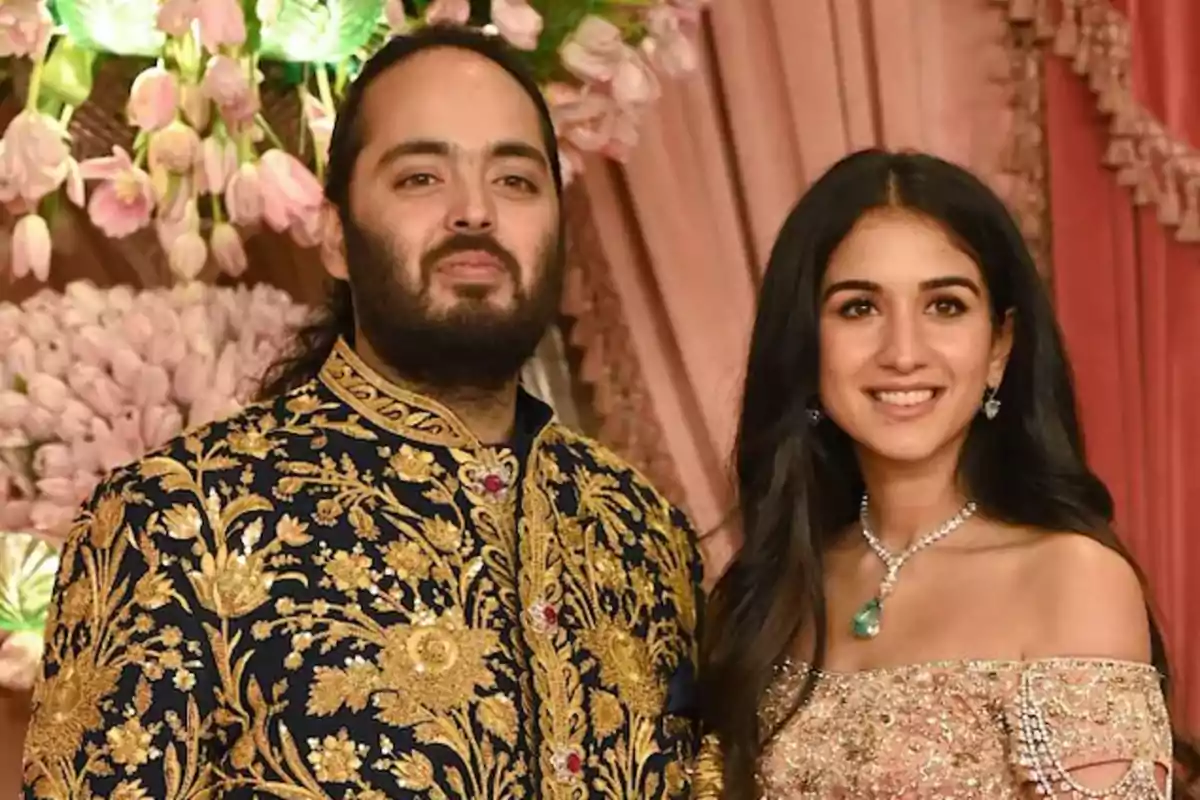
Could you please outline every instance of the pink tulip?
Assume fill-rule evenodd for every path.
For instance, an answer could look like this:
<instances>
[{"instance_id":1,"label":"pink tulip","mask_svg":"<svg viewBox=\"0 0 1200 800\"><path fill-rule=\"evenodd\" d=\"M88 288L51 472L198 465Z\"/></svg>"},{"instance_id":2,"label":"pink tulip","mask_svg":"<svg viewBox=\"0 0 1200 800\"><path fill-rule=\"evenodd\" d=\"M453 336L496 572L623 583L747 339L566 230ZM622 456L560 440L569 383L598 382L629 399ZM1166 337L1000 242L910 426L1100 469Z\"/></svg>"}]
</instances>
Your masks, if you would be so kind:
<instances>
[{"instance_id":1,"label":"pink tulip","mask_svg":"<svg viewBox=\"0 0 1200 800\"><path fill-rule=\"evenodd\" d=\"M201 85L196 84L184 84L180 90L180 100L179 104L185 119L195 130L202 130L207 128L210 120L210 112L211 102Z\"/></svg>"},{"instance_id":2,"label":"pink tulip","mask_svg":"<svg viewBox=\"0 0 1200 800\"><path fill-rule=\"evenodd\" d=\"M93 421L96 417L93 411L81 401L72 397L67 399L65 406L58 419L58 436L66 441L72 441L86 435Z\"/></svg>"},{"instance_id":3,"label":"pink tulip","mask_svg":"<svg viewBox=\"0 0 1200 800\"><path fill-rule=\"evenodd\" d=\"M121 389L125 398L132 398L133 387L139 379L143 369L144 363L131 346L122 343L111 355L111 367L114 380Z\"/></svg>"},{"instance_id":4,"label":"pink tulip","mask_svg":"<svg viewBox=\"0 0 1200 800\"><path fill-rule=\"evenodd\" d=\"M156 131L165 127L174 120L179 103L180 95L177 79L173 73L161 67L155 66L142 71L133 82L127 107L127 113L130 123L146 131Z\"/></svg>"},{"instance_id":5,"label":"pink tulip","mask_svg":"<svg viewBox=\"0 0 1200 800\"><path fill-rule=\"evenodd\" d=\"M282 232L307 213L320 208L323 201L323 188L309 169L290 154L276 148L268 151L261 157L259 171L261 182L264 220L277 232Z\"/></svg>"},{"instance_id":6,"label":"pink tulip","mask_svg":"<svg viewBox=\"0 0 1200 800\"><path fill-rule=\"evenodd\" d=\"M612 80L620 63L626 56L627 47L620 29L610 21L597 15L588 15L564 41L559 50L559 54L564 66L581 80L592 82L608 82Z\"/></svg>"},{"instance_id":7,"label":"pink tulip","mask_svg":"<svg viewBox=\"0 0 1200 800\"><path fill-rule=\"evenodd\" d=\"M81 173L88 179L104 179L103 183L94 191L88 205L89 218L110 238L123 238L145 227L149 224L155 205L155 192L150 176L139 167L135 166L126 152L118 147L114 147L113 156L87 160L80 166Z\"/></svg>"},{"instance_id":8,"label":"pink tulip","mask_svg":"<svg viewBox=\"0 0 1200 800\"><path fill-rule=\"evenodd\" d=\"M210 193L215 195L223 193L232 174L237 170L238 164L237 147L232 141L211 136L204 140L202 147L203 183L199 188L202 193Z\"/></svg>"},{"instance_id":9,"label":"pink tulip","mask_svg":"<svg viewBox=\"0 0 1200 800\"><path fill-rule=\"evenodd\" d=\"M80 399L90 407L95 414L104 417L111 417L118 413L122 402L121 391L115 382L102 370L90 364L75 365L68 375L68 384Z\"/></svg>"},{"instance_id":10,"label":"pink tulip","mask_svg":"<svg viewBox=\"0 0 1200 800\"><path fill-rule=\"evenodd\" d=\"M45 282L48 278L51 259L51 243L48 225L41 216L34 214L23 216L14 228L12 246L13 263L12 267L13 275L17 278L21 278L31 273L38 281Z\"/></svg>"},{"instance_id":11,"label":"pink tulip","mask_svg":"<svg viewBox=\"0 0 1200 800\"><path fill-rule=\"evenodd\" d=\"M200 39L205 49L215 54L223 47L239 47L245 43L247 34L244 13L239 0L202 0L198 7L198 16L200 27Z\"/></svg>"},{"instance_id":12,"label":"pink tulip","mask_svg":"<svg viewBox=\"0 0 1200 800\"><path fill-rule=\"evenodd\" d=\"M8 429L12 430L21 428L26 417L29 412L31 404L26 394L10 390L2 390L0 394L0 430Z\"/></svg>"},{"instance_id":13,"label":"pink tulip","mask_svg":"<svg viewBox=\"0 0 1200 800\"><path fill-rule=\"evenodd\" d=\"M76 206L83 206L86 199L85 194L85 186L81 171L81 165L72 157L68 157L68 170L66 180L66 191L68 199Z\"/></svg>"},{"instance_id":14,"label":"pink tulip","mask_svg":"<svg viewBox=\"0 0 1200 800\"><path fill-rule=\"evenodd\" d=\"M190 172L199 160L201 143L197 131L178 120L149 136L149 163L152 169L158 167L177 174Z\"/></svg>"},{"instance_id":15,"label":"pink tulip","mask_svg":"<svg viewBox=\"0 0 1200 800\"><path fill-rule=\"evenodd\" d=\"M227 123L234 126L252 120L259 109L258 97L249 79L248 67L228 56L218 55L209 60L201 85L205 95L215 103Z\"/></svg>"},{"instance_id":16,"label":"pink tulip","mask_svg":"<svg viewBox=\"0 0 1200 800\"><path fill-rule=\"evenodd\" d=\"M204 239L198 232L190 231L178 237L171 245L168 252L168 262L171 269L174 273L185 280L194 280L200 273L205 265L207 258L207 249Z\"/></svg>"},{"instance_id":17,"label":"pink tulip","mask_svg":"<svg viewBox=\"0 0 1200 800\"><path fill-rule=\"evenodd\" d=\"M142 422L141 437L150 448L156 448L161 446L181 432L182 426L182 418L179 409L171 405L158 405L148 409L143 413Z\"/></svg>"},{"instance_id":18,"label":"pink tulip","mask_svg":"<svg viewBox=\"0 0 1200 800\"><path fill-rule=\"evenodd\" d=\"M70 395L70 389L58 378L42 373L31 376L28 380L27 394L31 403L36 407L43 408L55 414L61 413L66 408L66 402Z\"/></svg>"},{"instance_id":19,"label":"pink tulip","mask_svg":"<svg viewBox=\"0 0 1200 800\"><path fill-rule=\"evenodd\" d=\"M240 166L230 179L226 188L224 197L231 221L236 225L247 226L255 225L261 220L263 212L263 199L259 167L252 163L245 163Z\"/></svg>"},{"instance_id":20,"label":"pink tulip","mask_svg":"<svg viewBox=\"0 0 1200 800\"><path fill-rule=\"evenodd\" d=\"M33 504L30 515L31 522L36 529L43 532L48 537L54 540L65 540L69 534L69 530L77 513L79 503L72 500L59 503L51 501L37 501Z\"/></svg>"},{"instance_id":21,"label":"pink tulip","mask_svg":"<svg viewBox=\"0 0 1200 800\"><path fill-rule=\"evenodd\" d=\"M156 21L157 28L170 36L178 38L184 36L198 17L201 0L161 0Z\"/></svg>"},{"instance_id":22,"label":"pink tulip","mask_svg":"<svg viewBox=\"0 0 1200 800\"><path fill-rule=\"evenodd\" d=\"M289 231L291 237L299 246L308 248L320 246L322 239L322 223L320 207L312 207L304 210L294 218Z\"/></svg>"},{"instance_id":23,"label":"pink tulip","mask_svg":"<svg viewBox=\"0 0 1200 800\"><path fill-rule=\"evenodd\" d=\"M385 18L391 32L396 35L401 35L408 31L410 26L404 6L403 0L387 0L385 7Z\"/></svg>"},{"instance_id":24,"label":"pink tulip","mask_svg":"<svg viewBox=\"0 0 1200 800\"><path fill-rule=\"evenodd\" d=\"M303 111L305 120L314 142L314 147L322 158L327 158L330 143L335 122L335 114L319 100L311 94L305 93L303 97Z\"/></svg>"},{"instance_id":25,"label":"pink tulip","mask_svg":"<svg viewBox=\"0 0 1200 800\"><path fill-rule=\"evenodd\" d=\"M175 372L173 386L174 397L181 403L187 405L194 403L205 389L208 383L211 370L211 360L200 353L190 353L181 363Z\"/></svg>"},{"instance_id":26,"label":"pink tulip","mask_svg":"<svg viewBox=\"0 0 1200 800\"><path fill-rule=\"evenodd\" d=\"M110 333L97 325L83 326L71 342L71 350L75 359L81 363L96 366L107 365L109 354L114 349L114 342Z\"/></svg>"},{"instance_id":27,"label":"pink tulip","mask_svg":"<svg viewBox=\"0 0 1200 800\"><path fill-rule=\"evenodd\" d=\"M502 36L516 48L524 50L535 50L543 28L543 20L540 14L528 4L527 0L491 0L491 18Z\"/></svg>"},{"instance_id":28,"label":"pink tulip","mask_svg":"<svg viewBox=\"0 0 1200 800\"><path fill-rule=\"evenodd\" d=\"M0 173L13 192L30 204L35 204L43 197L58 189L68 176L70 152L67 145L65 130L57 120L36 111L24 110L9 123L3 135L3 148L0 152Z\"/></svg>"},{"instance_id":29,"label":"pink tulip","mask_svg":"<svg viewBox=\"0 0 1200 800\"><path fill-rule=\"evenodd\" d=\"M166 370L159 366L147 365L142 370L140 375L133 387L133 402L140 408L147 408L167 403L171 388L171 382Z\"/></svg>"},{"instance_id":30,"label":"pink tulip","mask_svg":"<svg viewBox=\"0 0 1200 800\"><path fill-rule=\"evenodd\" d=\"M618 65L612 80L611 89L614 100L619 106L632 106L643 105L657 99L661 93L660 84L649 63L636 51L627 48L625 57Z\"/></svg>"},{"instance_id":31,"label":"pink tulip","mask_svg":"<svg viewBox=\"0 0 1200 800\"><path fill-rule=\"evenodd\" d=\"M244 272L247 266L247 257L240 237L236 229L228 223L218 223L213 229L210 239L211 248L215 260L221 270L232 277L238 277Z\"/></svg>"},{"instance_id":32,"label":"pink tulip","mask_svg":"<svg viewBox=\"0 0 1200 800\"><path fill-rule=\"evenodd\" d=\"M444 24L464 25L469 21L470 9L469 0L435 0L427 8L425 12L425 20L429 25Z\"/></svg>"},{"instance_id":33,"label":"pink tulip","mask_svg":"<svg viewBox=\"0 0 1200 800\"><path fill-rule=\"evenodd\" d=\"M0 6L0 57L6 58L11 57L21 58L36 57L44 51L52 31L53 21L43 0L5 0Z\"/></svg>"},{"instance_id":34,"label":"pink tulip","mask_svg":"<svg viewBox=\"0 0 1200 800\"><path fill-rule=\"evenodd\" d=\"M689 11L667 6L655 6L646 11L646 23L649 34L642 42L643 49L661 69L669 75L676 77L692 72L698 67L699 56L693 39L699 20L699 10Z\"/></svg>"},{"instance_id":35,"label":"pink tulip","mask_svg":"<svg viewBox=\"0 0 1200 800\"><path fill-rule=\"evenodd\" d=\"M34 456L34 469L35 473L47 478L55 478L70 477L74 471L74 467L71 450L68 446L60 443L44 444L38 448Z\"/></svg>"}]
</instances>

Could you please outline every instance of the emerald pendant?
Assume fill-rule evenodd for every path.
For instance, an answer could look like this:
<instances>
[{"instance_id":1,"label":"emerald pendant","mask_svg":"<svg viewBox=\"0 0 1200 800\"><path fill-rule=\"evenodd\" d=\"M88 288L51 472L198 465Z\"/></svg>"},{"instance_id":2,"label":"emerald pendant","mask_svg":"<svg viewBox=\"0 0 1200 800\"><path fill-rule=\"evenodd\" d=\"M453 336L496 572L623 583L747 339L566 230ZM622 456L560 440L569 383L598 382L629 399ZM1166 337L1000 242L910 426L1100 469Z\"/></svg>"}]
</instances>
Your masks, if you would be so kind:
<instances>
[{"instance_id":1,"label":"emerald pendant","mask_svg":"<svg viewBox=\"0 0 1200 800\"><path fill-rule=\"evenodd\" d=\"M852 628L853 635L859 639L871 639L879 634L881 627L881 620L882 604L879 597L875 597L863 605L853 619Z\"/></svg>"}]
</instances>

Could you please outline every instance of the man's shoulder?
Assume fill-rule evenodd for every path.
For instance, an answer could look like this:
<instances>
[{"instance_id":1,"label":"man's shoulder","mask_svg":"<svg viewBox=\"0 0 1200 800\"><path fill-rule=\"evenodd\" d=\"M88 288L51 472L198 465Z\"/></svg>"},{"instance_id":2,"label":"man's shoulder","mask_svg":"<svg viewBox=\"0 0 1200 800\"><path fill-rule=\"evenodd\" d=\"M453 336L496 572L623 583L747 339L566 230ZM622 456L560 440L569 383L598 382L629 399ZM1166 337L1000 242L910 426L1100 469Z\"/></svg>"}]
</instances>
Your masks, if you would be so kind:
<instances>
[{"instance_id":1,"label":"man's shoulder","mask_svg":"<svg viewBox=\"0 0 1200 800\"><path fill-rule=\"evenodd\" d=\"M183 431L135 460L112 470L99 484L95 494L145 494L164 490L172 485L170 481L162 482L163 475L173 472L192 474L200 471L209 475L240 470L248 463L263 460L279 442L281 420L290 414L287 406L306 392L302 388L279 398L246 404L235 412L214 421Z\"/></svg>"},{"instance_id":2,"label":"man's shoulder","mask_svg":"<svg viewBox=\"0 0 1200 800\"><path fill-rule=\"evenodd\" d=\"M619 477L628 484L635 494L645 499L645 504L660 507L668 511L675 521L686 526L690 526L683 511L670 500L641 470L611 448L595 439L555 421L552 425L550 440L560 443L575 453L577 457L601 471Z\"/></svg>"}]
</instances>

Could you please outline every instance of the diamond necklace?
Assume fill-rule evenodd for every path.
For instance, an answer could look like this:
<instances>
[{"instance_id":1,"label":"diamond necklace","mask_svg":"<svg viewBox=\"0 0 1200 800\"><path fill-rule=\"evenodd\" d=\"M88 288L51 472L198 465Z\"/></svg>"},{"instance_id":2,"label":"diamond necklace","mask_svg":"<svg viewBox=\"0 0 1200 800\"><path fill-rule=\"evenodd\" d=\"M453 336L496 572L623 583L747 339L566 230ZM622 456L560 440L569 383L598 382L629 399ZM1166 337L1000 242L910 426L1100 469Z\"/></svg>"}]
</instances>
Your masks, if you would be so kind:
<instances>
[{"instance_id":1,"label":"diamond necklace","mask_svg":"<svg viewBox=\"0 0 1200 800\"><path fill-rule=\"evenodd\" d=\"M876 595L864 604L854 616L852 622L852 633L858 639L873 639L881 630L883 603L892 592L900 569L913 555L942 539L960 527L974 515L977 507L974 501L969 501L953 516L936 529L924 535L898 554L891 553L871 530L869 519L869 507L868 496L864 491L860 508L860 523L862 534L870 548L886 566L886 572Z\"/></svg>"}]
</instances>

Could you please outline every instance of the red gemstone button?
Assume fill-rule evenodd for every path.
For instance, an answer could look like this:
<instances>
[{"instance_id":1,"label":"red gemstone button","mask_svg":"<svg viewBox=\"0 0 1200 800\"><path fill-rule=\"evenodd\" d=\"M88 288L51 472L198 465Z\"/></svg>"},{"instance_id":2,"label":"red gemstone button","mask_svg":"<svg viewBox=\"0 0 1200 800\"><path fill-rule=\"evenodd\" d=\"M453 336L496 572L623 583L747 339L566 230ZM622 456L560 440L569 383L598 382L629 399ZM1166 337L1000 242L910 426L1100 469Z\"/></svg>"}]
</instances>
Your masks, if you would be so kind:
<instances>
[{"instance_id":1,"label":"red gemstone button","mask_svg":"<svg viewBox=\"0 0 1200 800\"><path fill-rule=\"evenodd\" d=\"M582 758L578 753L572 752L566 757L566 766L569 771L574 774L578 774L582 768Z\"/></svg>"},{"instance_id":2,"label":"red gemstone button","mask_svg":"<svg viewBox=\"0 0 1200 800\"><path fill-rule=\"evenodd\" d=\"M488 493L493 494L499 493L505 486L503 479L499 475L493 474L486 475L482 482L483 487Z\"/></svg>"},{"instance_id":3,"label":"red gemstone button","mask_svg":"<svg viewBox=\"0 0 1200 800\"><path fill-rule=\"evenodd\" d=\"M558 622L558 617L556 608L552 605L547 604L543 609L542 613L545 623L549 626L556 626Z\"/></svg>"}]
</instances>

